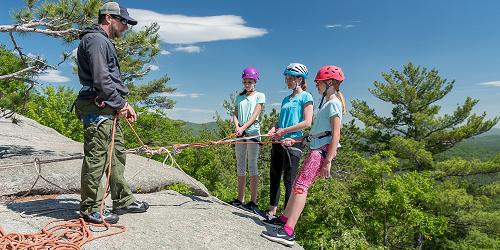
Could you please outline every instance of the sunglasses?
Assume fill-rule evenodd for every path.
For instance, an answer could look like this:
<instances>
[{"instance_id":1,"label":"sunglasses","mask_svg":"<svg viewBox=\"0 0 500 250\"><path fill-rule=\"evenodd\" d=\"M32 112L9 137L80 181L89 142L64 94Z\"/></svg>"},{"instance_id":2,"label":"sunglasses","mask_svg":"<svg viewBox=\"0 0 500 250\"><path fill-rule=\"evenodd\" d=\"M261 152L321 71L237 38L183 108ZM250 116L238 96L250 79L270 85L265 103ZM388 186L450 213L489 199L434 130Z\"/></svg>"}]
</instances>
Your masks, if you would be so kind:
<instances>
[{"instance_id":1,"label":"sunglasses","mask_svg":"<svg viewBox=\"0 0 500 250\"><path fill-rule=\"evenodd\" d=\"M124 25L128 25L128 21L122 17L120 16L115 15L111 15L112 17L118 20Z\"/></svg>"},{"instance_id":2,"label":"sunglasses","mask_svg":"<svg viewBox=\"0 0 500 250\"><path fill-rule=\"evenodd\" d=\"M243 81L243 84L252 84L255 82L251 81Z\"/></svg>"}]
</instances>

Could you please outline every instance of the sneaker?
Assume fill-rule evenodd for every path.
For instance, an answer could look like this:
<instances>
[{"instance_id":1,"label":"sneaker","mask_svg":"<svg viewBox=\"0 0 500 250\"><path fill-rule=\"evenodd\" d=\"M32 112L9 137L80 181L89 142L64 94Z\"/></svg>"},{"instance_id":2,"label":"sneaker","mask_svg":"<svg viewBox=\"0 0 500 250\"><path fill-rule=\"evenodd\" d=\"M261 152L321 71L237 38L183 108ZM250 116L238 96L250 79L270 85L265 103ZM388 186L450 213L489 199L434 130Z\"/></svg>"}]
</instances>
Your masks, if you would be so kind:
<instances>
[{"instance_id":1,"label":"sneaker","mask_svg":"<svg viewBox=\"0 0 500 250\"><path fill-rule=\"evenodd\" d=\"M121 215L127 213L143 213L147 211L149 207L149 205L147 202L135 201L133 203L125 207L121 208L117 208L113 209L113 212L119 215Z\"/></svg>"},{"instance_id":2,"label":"sneaker","mask_svg":"<svg viewBox=\"0 0 500 250\"><path fill-rule=\"evenodd\" d=\"M258 210L257 205L252 201L249 202L242 206L242 208L251 212L258 214L259 213L255 210Z\"/></svg>"},{"instance_id":3,"label":"sneaker","mask_svg":"<svg viewBox=\"0 0 500 250\"><path fill-rule=\"evenodd\" d=\"M261 236L267 239L290 247L294 245L295 241L295 233L293 233L290 237L284 230L282 226L279 230L263 231L261 234Z\"/></svg>"},{"instance_id":4,"label":"sneaker","mask_svg":"<svg viewBox=\"0 0 500 250\"><path fill-rule=\"evenodd\" d=\"M266 219L262 221L265 224L269 226L275 227L277 228L282 227L286 224L282 221L281 221L279 217L275 217L271 219Z\"/></svg>"},{"instance_id":5,"label":"sneaker","mask_svg":"<svg viewBox=\"0 0 500 250\"><path fill-rule=\"evenodd\" d=\"M85 221L97 224L103 224L103 222L99 211L93 212L91 213L80 211L81 216ZM116 224L119 220L119 216L108 209L104 209L103 212L103 216L105 221L110 224Z\"/></svg>"},{"instance_id":6,"label":"sneaker","mask_svg":"<svg viewBox=\"0 0 500 250\"><path fill-rule=\"evenodd\" d=\"M231 204L230 205L235 207L239 207L243 206L243 203L239 200L237 198L232 201L227 204Z\"/></svg>"}]
</instances>

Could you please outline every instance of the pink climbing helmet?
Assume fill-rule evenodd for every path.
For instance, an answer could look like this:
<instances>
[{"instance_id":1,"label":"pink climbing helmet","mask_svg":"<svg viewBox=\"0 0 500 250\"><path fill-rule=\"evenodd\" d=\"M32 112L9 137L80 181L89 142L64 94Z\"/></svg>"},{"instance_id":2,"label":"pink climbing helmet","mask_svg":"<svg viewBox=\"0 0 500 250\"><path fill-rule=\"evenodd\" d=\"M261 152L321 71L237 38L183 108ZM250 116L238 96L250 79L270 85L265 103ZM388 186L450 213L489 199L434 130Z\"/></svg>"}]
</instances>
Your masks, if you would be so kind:
<instances>
[{"instance_id":1,"label":"pink climbing helmet","mask_svg":"<svg viewBox=\"0 0 500 250\"><path fill-rule=\"evenodd\" d=\"M338 81L343 81L345 78L344 74L341 68L337 66L332 65L328 65L320 68L316 76L315 81L319 81L323 80L334 79Z\"/></svg>"},{"instance_id":2,"label":"pink climbing helmet","mask_svg":"<svg viewBox=\"0 0 500 250\"><path fill-rule=\"evenodd\" d=\"M258 70L254 67L248 67L244 69L242 74L242 78L248 78L256 80L259 80L259 74Z\"/></svg>"}]
</instances>

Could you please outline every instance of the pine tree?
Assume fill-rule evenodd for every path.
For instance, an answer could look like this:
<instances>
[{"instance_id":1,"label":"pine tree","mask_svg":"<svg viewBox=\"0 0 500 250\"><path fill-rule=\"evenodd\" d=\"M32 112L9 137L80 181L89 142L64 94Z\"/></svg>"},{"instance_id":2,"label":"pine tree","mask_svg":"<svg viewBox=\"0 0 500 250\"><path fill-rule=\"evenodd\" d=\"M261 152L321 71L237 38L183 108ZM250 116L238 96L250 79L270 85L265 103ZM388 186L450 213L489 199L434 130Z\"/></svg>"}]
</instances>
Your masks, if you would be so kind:
<instances>
[{"instance_id":1,"label":"pine tree","mask_svg":"<svg viewBox=\"0 0 500 250\"><path fill-rule=\"evenodd\" d=\"M13 13L14 24L0 25L0 32L9 34L15 57L20 61L20 66L7 68L2 65L0 72L0 81L2 89L16 88L18 93L21 90L28 90L24 96L23 102L28 101L30 90L38 84L36 77L48 69L55 69L63 62L72 57L70 52L63 52L62 61L55 65L50 64L43 57L34 55L25 51L16 39L17 35L31 34L36 33L62 40L67 43L76 45L80 31L84 28L91 25L97 21L98 10L102 3L100 0L62 0L41 2L37 0L25 0L25 7ZM160 42L158 33L159 27L155 22L153 24L140 30L130 30L122 38L115 41L124 83L130 88L131 94L129 98L131 103L138 104L143 108L158 109L172 108L174 104L172 100L161 94L175 91L175 89L165 85L169 79L166 75L146 83L140 81L152 70L150 65L159 54L160 50ZM14 84L14 80L24 84ZM23 104L16 103L18 107Z\"/></svg>"},{"instance_id":2,"label":"pine tree","mask_svg":"<svg viewBox=\"0 0 500 250\"><path fill-rule=\"evenodd\" d=\"M365 101L353 100L351 114L365 125L360 134L364 142L361 147L364 152L375 153L388 150L394 152L399 162L397 166L380 178L389 183L400 183L394 186L389 200L394 201L396 193L405 198L405 205L416 208L410 214L396 213L394 218L384 221L394 228L413 220L405 229L392 236L398 238L399 243L390 245L400 247L408 247L412 245L404 240L413 238L413 246L418 248L429 247L433 248L454 247L498 247L499 223L500 217L498 211L498 173L500 169L499 157L486 162L475 160L452 159L441 162L434 161L434 156L451 148L460 141L485 132L498 123L500 117L486 119L486 112L480 115L472 114L472 109L479 102L469 97L452 114L438 115L442 108L435 103L442 99L453 89L454 81L449 81L440 77L436 69L431 70L409 63L400 71L392 69L390 73L382 73L385 82L375 81L371 93L382 101L393 105L391 116L387 117L379 115ZM422 190L420 197L410 195L415 190ZM429 229L433 219L436 224Z\"/></svg>"}]
</instances>

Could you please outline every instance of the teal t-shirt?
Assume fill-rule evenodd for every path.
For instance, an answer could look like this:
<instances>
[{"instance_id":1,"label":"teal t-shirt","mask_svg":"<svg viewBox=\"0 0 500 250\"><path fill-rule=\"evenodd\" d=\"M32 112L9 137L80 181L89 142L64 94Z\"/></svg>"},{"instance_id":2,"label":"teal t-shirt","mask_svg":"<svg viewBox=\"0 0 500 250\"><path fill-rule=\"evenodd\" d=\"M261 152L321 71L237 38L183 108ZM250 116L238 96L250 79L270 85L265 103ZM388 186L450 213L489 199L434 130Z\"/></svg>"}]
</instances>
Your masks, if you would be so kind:
<instances>
[{"instance_id":1,"label":"teal t-shirt","mask_svg":"<svg viewBox=\"0 0 500 250\"><path fill-rule=\"evenodd\" d=\"M294 97L290 98L290 95L285 97L282 102L281 107L278 124L278 128L284 128L292 126L301 122L304 120L304 116L303 111L305 105L310 102L313 103L313 98L311 94L303 90L301 93ZM284 135L281 139L288 138L294 138L303 136L303 131L294 131L296 132L291 132Z\"/></svg>"},{"instance_id":2,"label":"teal t-shirt","mask_svg":"<svg viewBox=\"0 0 500 250\"><path fill-rule=\"evenodd\" d=\"M332 131L331 125L330 118L334 116L338 116L342 120L342 106L341 102L338 98L334 98L323 105L321 109L317 113L315 118L314 118L312 127L310 131L310 135L312 136L311 141L309 145L310 149L316 149L330 143L332 139L332 135L324 137L320 139L314 136L322 133L326 131ZM337 146L340 147L340 142Z\"/></svg>"},{"instance_id":3,"label":"teal t-shirt","mask_svg":"<svg viewBox=\"0 0 500 250\"><path fill-rule=\"evenodd\" d=\"M237 108L238 120L239 124L242 125L248 121L254 112L255 108L257 104L265 104L265 94L260 92L255 91L255 93L249 96L245 95L240 95L236 96L235 101L235 107ZM250 126L244 131L249 135L256 135L260 134L260 122L254 122L251 126Z\"/></svg>"}]
</instances>

